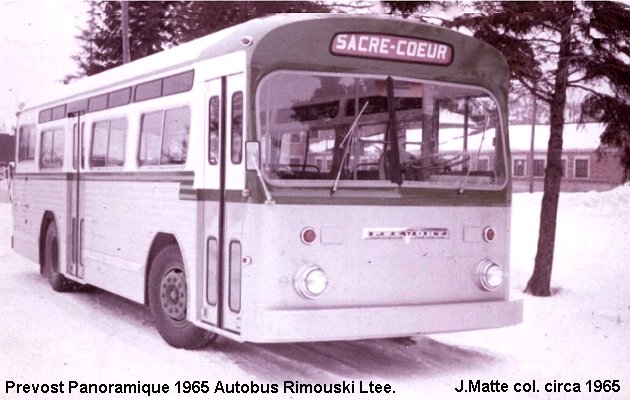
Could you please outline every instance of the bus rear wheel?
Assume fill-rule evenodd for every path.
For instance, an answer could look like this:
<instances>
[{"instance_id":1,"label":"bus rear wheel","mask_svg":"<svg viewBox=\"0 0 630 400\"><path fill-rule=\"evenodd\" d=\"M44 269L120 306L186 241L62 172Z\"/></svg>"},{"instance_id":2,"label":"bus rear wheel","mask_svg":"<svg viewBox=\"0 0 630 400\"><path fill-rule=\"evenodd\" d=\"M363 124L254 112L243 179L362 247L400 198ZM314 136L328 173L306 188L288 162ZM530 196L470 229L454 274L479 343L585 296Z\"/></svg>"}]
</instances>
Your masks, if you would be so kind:
<instances>
[{"instance_id":1,"label":"bus rear wheel","mask_svg":"<svg viewBox=\"0 0 630 400\"><path fill-rule=\"evenodd\" d=\"M158 331L164 340L172 346L177 348L192 349L204 348L216 338L216 334L197 327L186 319L187 312L187 282L181 255L178 246L173 244L162 248L155 257L151 265L149 273L148 291L149 305Z\"/></svg>"},{"instance_id":2,"label":"bus rear wheel","mask_svg":"<svg viewBox=\"0 0 630 400\"><path fill-rule=\"evenodd\" d=\"M55 221L51 221L47 226L44 247L44 251L43 268L45 276L47 276L49 283L54 291L63 292L74 290L80 285L68 279L60 273L59 266L59 243L57 230Z\"/></svg>"}]
</instances>

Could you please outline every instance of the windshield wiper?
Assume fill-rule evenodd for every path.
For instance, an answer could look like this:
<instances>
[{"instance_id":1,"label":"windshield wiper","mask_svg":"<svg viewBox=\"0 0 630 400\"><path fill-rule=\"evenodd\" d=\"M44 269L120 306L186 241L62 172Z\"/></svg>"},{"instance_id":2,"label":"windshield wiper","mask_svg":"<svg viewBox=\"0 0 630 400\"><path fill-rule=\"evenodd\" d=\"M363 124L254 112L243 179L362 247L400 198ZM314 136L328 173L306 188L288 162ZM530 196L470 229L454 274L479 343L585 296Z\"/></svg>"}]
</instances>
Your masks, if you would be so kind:
<instances>
[{"instance_id":1,"label":"windshield wiper","mask_svg":"<svg viewBox=\"0 0 630 400\"><path fill-rule=\"evenodd\" d=\"M337 176L331 189L331 195L337 191L338 184L340 179L342 170L347 156L351 147L351 143L353 143L355 129L360 119L370 101L366 101L364 105L353 122L351 126L345 136L340 145L342 148L345 145L343 154L341 162L339 165Z\"/></svg>"}]
</instances>

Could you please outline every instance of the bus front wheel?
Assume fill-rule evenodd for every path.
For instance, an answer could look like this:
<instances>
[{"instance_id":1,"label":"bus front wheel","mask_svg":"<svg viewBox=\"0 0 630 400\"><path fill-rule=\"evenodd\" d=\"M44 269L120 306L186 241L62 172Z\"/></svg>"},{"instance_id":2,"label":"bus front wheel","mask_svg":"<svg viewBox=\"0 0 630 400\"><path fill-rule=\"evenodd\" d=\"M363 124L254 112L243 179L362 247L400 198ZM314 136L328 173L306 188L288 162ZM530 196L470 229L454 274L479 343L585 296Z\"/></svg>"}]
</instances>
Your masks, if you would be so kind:
<instances>
[{"instance_id":1,"label":"bus front wheel","mask_svg":"<svg viewBox=\"0 0 630 400\"><path fill-rule=\"evenodd\" d=\"M165 341L175 348L198 349L206 346L216 338L216 334L197 327L186 319L188 298L186 277L181 255L177 245L168 245L159 251L152 262L149 274L149 306L158 331Z\"/></svg>"},{"instance_id":2,"label":"bus front wheel","mask_svg":"<svg viewBox=\"0 0 630 400\"><path fill-rule=\"evenodd\" d=\"M60 273L59 266L59 243L56 225L53 219L47 226L44 247L44 271L53 290L60 292L75 290L78 286L76 283L68 279Z\"/></svg>"}]
</instances>

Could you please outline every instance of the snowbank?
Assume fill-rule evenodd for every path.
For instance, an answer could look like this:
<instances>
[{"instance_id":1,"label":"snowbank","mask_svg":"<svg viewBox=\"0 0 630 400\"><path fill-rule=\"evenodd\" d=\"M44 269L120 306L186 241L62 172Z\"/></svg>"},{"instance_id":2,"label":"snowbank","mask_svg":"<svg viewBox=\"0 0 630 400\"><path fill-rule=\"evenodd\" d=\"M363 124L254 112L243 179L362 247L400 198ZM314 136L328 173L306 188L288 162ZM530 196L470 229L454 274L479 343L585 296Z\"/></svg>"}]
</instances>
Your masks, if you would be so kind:
<instances>
[{"instance_id":1,"label":"snowbank","mask_svg":"<svg viewBox=\"0 0 630 400\"><path fill-rule=\"evenodd\" d=\"M514 195L511 257L514 293L525 298L524 324L503 329L427 336L418 335L411 340L380 340L345 342L267 345L239 344L220 338L214 347L195 352L171 349L160 338L153 326L149 312L144 307L96 289L77 293L61 294L53 292L39 275L37 266L10 250L11 217L9 204L0 204L0 316L0 378L0 399L97 398L147 398L143 395L122 396L5 394L5 381L20 383L55 383L72 380L89 383L167 383L173 391L178 380L208 380L212 391L217 383L275 383L281 386L285 380L315 383L355 382L356 389L372 381L393 386L394 394L358 395L363 398L417 399L487 397L487 394L457 393L454 388L471 380L505 382L510 389L494 397L524 399L630 398L630 213L630 185L601 193L561 193L552 285L556 293L552 298L535 298L521 293L531 273L535 251L541 193ZM587 393L586 381L619 379L620 393ZM150 396L160 399L233 398L240 395L200 394L174 395ZM314 396L302 394L259 395L250 397L310 399ZM575 388L575 383L580 385L581 393L547 393L544 388ZM537 393L515 393L514 384L531 385L535 380ZM320 398L339 398L335 394L316 396Z\"/></svg>"}]
</instances>

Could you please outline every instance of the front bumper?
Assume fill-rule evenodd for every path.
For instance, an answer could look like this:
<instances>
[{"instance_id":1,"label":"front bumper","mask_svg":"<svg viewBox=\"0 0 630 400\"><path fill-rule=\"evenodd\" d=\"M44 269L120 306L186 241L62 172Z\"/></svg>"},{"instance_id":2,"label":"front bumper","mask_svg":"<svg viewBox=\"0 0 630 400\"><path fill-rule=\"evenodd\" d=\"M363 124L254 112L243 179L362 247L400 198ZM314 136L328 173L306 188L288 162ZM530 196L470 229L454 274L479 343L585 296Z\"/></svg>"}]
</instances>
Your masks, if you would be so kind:
<instances>
[{"instance_id":1,"label":"front bumper","mask_svg":"<svg viewBox=\"0 0 630 400\"><path fill-rule=\"evenodd\" d=\"M522 321L523 309L522 299L496 301L399 306L392 306L357 308L269 310L258 312L250 319L243 315L241 340L251 342L291 342L345 340L409 336L416 334L437 333L494 328L517 324Z\"/></svg>"}]
</instances>

